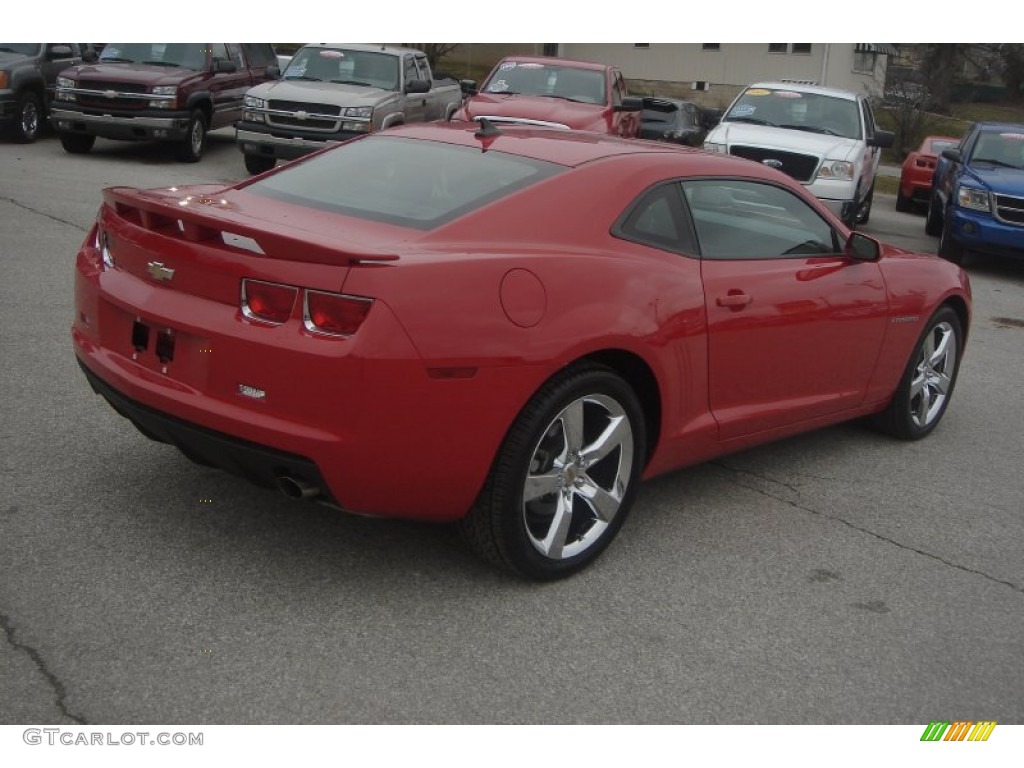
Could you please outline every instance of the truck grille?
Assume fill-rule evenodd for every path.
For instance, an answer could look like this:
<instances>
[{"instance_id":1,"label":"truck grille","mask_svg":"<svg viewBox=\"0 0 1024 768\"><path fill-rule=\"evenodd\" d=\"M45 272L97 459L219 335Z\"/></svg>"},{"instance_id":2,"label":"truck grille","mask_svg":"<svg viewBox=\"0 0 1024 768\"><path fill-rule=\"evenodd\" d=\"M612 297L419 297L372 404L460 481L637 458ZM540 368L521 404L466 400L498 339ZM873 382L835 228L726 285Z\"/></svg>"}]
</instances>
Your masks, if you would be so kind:
<instances>
[{"instance_id":1,"label":"truck grille","mask_svg":"<svg viewBox=\"0 0 1024 768\"><path fill-rule=\"evenodd\" d=\"M78 83L77 89L79 93L77 101L81 106L98 109L143 109L147 107L147 100L133 96L133 94L147 94L147 85L139 83L125 83L83 80ZM116 92L116 96L111 98L102 94L109 91ZM98 91L101 93L84 93L80 91Z\"/></svg>"},{"instance_id":2,"label":"truck grille","mask_svg":"<svg viewBox=\"0 0 1024 768\"><path fill-rule=\"evenodd\" d=\"M340 127L336 119L315 119L326 116L340 117L341 107L335 105L278 100L268 100L268 121L271 126L287 128L296 128L314 131L336 132ZM308 116L301 119L294 115L299 112L303 112ZM283 112L289 114L279 114Z\"/></svg>"},{"instance_id":3,"label":"truck grille","mask_svg":"<svg viewBox=\"0 0 1024 768\"><path fill-rule=\"evenodd\" d=\"M268 103L268 108L274 110L294 112L299 111L304 111L311 114L339 116L341 109L339 106L326 104L298 102L279 100L270 100Z\"/></svg>"},{"instance_id":4,"label":"truck grille","mask_svg":"<svg viewBox=\"0 0 1024 768\"><path fill-rule=\"evenodd\" d=\"M140 83L127 83L96 81L83 80L79 82L77 87L82 89L103 91L110 90L122 93L147 93L147 85Z\"/></svg>"},{"instance_id":5,"label":"truck grille","mask_svg":"<svg viewBox=\"0 0 1024 768\"><path fill-rule=\"evenodd\" d=\"M330 121L311 119L301 119L273 114L268 114L269 125L280 127L291 127L310 130L335 131L338 125L337 121Z\"/></svg>"},{"instance_id":6,"label":"truck grille","mask_svg":"<svg viewBox=\"0 0 1024 768\"><path fill-rule=\"evenodd\" d=\"M730 149L730 154L760 163L766 160L775 160L781 162L780 170L801 182L812 181L820 159L816 156L742 145L733 145Z\"/></svg>"},{"instance_id":7,"label":"truck grille","mask_svg":"<svg viewBox=\"0 0 1024 768\"><path fill-rule=\"evenodd\" d=\"M1018 226L1024 226L1024 198L1001 195L995 195L995 214L997 219L1005 223Z\"/></svg>"}]
</instances>

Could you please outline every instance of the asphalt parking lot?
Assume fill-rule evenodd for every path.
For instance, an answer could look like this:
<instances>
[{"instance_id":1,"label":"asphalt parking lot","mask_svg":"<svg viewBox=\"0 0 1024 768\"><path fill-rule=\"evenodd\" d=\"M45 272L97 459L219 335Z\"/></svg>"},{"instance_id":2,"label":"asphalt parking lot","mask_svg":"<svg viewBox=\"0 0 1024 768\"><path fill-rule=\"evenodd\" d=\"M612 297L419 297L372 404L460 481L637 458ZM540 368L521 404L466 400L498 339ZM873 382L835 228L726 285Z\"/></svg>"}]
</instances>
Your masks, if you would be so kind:
<instances>
[{"instance_id":1,"label":"asphalt parking lot","mask_svg":"<svg viewBox=\"0 0 1024 768\"><path fill-rule=\"evenodd\" d=\"M1024 723L1024 478L1020 461L1024 418L1024 264L976 257L968 266L976 299L974 321L956 392L942 426L922 443L899 443L854 423L830 428L661 477L644 486L628 523L606 555L576 578L540 586L507 577L473 558L448 528L349 516L298 502L191 463L172 448L150 442L90 391L75 362L70 341L74 255L95 214L104 185L163 186L234 180L246 174L230 129L211 133L208 155L200 164L178 165L166 147L99 141L90 156L67 156L52 135L28 146L0 143L0 388L3 488L0 511L0 723L601 723L922 723L944 718ZM892 197L878 196L867 232L901 246L934 252L937 240L924 235L922 215L895 213Z\"/></svg>"}]
</instances>

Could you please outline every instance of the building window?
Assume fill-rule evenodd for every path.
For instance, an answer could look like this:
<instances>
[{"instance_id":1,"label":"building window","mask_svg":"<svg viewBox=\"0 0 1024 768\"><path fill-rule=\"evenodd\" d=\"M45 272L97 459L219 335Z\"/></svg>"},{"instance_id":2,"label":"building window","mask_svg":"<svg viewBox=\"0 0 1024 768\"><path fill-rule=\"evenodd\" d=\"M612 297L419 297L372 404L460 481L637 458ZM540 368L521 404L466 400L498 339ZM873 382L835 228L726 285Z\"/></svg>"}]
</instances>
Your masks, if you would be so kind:
<instances>
[{"instance_id":1,"label":"building window","mask_svg":"<svg viewBox=\"0 0 1024 768\"><path fill-rule=\"evenodd\" d=\"M770 43L768 46L768 53L787 53L788 44Z\"/></svg>"},{"instance_id":2,"label":"building window","mask_svg":"<svg viewBox=\"0 0 1024 768\"><path fill-rule=\"evenodd\" d=\"M650 43L635 43L633 47L638 48L646 49L650 47Z\"/></svg>"},{"instance_id":3,"label":"building window","mask_svg":"<svg viewBox=\"0 0 1024 768\"><path fill-rule=\"evenodd\" d=\"M557 57L559 54L558 48L560 44L542 44L542 56L548 56Z\"/></svg>"},{"instance_id":4,"label":"building window","mask_svg":"<svg viewBox=\"0 0 1024 768\"><path fill-rule=\"evenodd\" d=\"M706 81L692 81L692 90L701 91L709 91L709 83Z\"/></svg>"},{"instance_id":5,"label":"building window","mask_svg":"<svg viewBox=\"0 0 1024 768\"><path fill-rule=\"evenodd\" d=\"M702 45L702 50L707 51L720 51L720 43L714 43L710 44L706 43Z\"/></svg>"},{"instance_id":6,"label":"building window","mask_svg":"<svg viewBox=\"0 0 1024 768\"><path fill-rule=\"evenodd\" d=\"M811 50L812 44L807 43L803 44L799 43L793 43L792 46L792 53L797 54L810 54Z\"/></svg>"},{"instance_id":7,"label":"building window","mask_svg":"<svg viewBox=\"0 0 1024 768\"><path fill-rule=\"evenodd\" d=\"M869 74L873 74L875 69L877 54L872 51L854 51L853 72Z\"/></svg>"}]
</instances>

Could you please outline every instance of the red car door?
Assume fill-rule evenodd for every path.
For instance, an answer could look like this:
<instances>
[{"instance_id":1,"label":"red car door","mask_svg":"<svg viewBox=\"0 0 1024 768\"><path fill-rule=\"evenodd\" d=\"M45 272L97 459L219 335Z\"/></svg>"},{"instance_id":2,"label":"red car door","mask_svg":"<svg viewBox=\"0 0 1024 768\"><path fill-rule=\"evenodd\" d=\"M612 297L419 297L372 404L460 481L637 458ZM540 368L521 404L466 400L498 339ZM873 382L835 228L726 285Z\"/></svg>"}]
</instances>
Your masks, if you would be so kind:
<instances>
[{"instance_id":1,"label":"red car door","mask_svg":"<svg viewBox=\"0 0 1024 768\"><path fill-rule=\"evenodd\" d=\"M725 440L843 411L862 402L888 322L886 289L877 263L853 260L843 255L840 234L813 207L793 192L766 182L717 180L683 183L684 195L699 245L707 315L710 406Z\"/></svg>"}]
</instances>

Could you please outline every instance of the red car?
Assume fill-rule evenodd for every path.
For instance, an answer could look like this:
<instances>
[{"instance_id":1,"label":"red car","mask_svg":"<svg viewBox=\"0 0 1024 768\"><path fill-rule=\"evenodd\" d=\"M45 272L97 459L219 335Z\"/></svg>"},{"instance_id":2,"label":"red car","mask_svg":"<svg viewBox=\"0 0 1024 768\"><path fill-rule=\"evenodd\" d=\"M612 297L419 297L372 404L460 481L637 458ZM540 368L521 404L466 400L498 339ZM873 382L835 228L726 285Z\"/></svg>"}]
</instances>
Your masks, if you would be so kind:
<instances>
[{"instance_id":1,"label":"red car","mask_svg":"<svg viewBox=\"0 0 1024 768\"><path fill-rule=\"evenodd\" d=\"M927 206L930 198L932 182L938 157L944 149L956 148L960 142L958 138L939 136L930 136L925 138L918 150L909 154L902 166L900 181L896 202L896 211L909 212L916 202Z\"/></svg>"},{"instance_id":2,"label":"red car","mask_svg":"<svg viewBox=\"0 0 1024 768\"><path fill-rule=\"evenodd\" d=\"M950 401L970 321L969 280L960 268L935 256L909 253L850 231L796 181L761 164L674 146L564 131L438 123L403 127L366 136L234 185L144 190L111 187L77 257L73 347L90 384L149 437L175 445L195 461L224 468L281 491L365 514L458 522L468 541L489 559L535 579L562 577L593 561L623 524L641 479L785 436L865 415L898 438L920 438L935 429Z\"/></svg>"},{"instance_id":3,"label":"red car","mask_svg":"<svg viewBox=\"0 0 1024 768\"><path fill-rule=\"evenodd\" d=\"M496 65L479 91L470 97L452 117L456 120L476 120L486 118L493 123L517 123L551 128L574 129L633 138L639 135L643 98L629 96L621 71L617 68L595 63L546 57L515 56L505 58Z\"/></svg>"}]
</instances>

